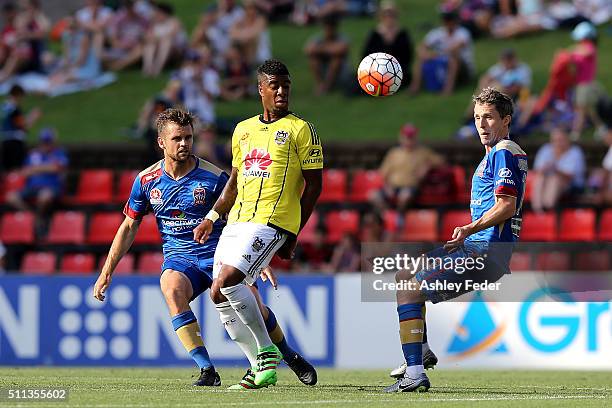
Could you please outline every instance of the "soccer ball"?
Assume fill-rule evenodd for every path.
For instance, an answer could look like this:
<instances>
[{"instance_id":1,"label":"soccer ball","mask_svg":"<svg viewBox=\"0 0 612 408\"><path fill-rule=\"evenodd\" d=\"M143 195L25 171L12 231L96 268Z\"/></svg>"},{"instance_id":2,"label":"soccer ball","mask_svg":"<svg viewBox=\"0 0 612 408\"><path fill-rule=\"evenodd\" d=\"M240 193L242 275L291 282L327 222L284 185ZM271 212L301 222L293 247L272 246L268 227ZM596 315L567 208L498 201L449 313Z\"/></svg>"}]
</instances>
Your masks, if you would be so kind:
<instances>
[{"instance_id":1,"label":"soccer ball","mask_svg":"<svg viewBox=\"0 0 612 408\"><path fill-rule=\"evenodd\" d=\"M385 53L372 53L364 58L360 63L357 72L357 77L360 85L363 90L370 95L375 96L388 96L394 94L398 90L401 85L403 74L401 67L396 58L389 54Z\"/></svg>"}]
</instances>

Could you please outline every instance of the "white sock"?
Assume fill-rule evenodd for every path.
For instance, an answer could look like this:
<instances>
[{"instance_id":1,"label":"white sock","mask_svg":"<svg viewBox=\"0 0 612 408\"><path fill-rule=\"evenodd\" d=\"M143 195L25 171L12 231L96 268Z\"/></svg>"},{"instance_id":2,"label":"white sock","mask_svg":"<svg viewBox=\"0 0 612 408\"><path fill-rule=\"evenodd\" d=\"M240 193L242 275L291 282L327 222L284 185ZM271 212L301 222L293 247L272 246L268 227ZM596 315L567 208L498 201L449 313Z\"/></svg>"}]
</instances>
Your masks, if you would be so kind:
<instances>
[{"instance_id":1,"label":"white sock","mask_svg":"<svg viewBox=\"0 0 612 408\"><path fill-rule=\"evenodd\" d=\"M411 378L415 378L419 376L421 374L425 372L424 370L424 366L422 365L414 365L412 366L407 366L407 368L404 376L407 377Z\"/></svg>"},{"instance_id":2,"label":"white sock","mask_svg":"<svg viewBox=\"0 0 612 408\"><path fill-rule=\"evenodd\" d=\"M430 350L430 348L427 342L423 343L422 344L422 352L423 354L428 351Z\"/></svg>"},{"instance_id":3,"label":"white sock","mask_svg":"<svg viewBox=\"0 0 612 408\"><path fill-rule=\"evenodd\" d=\"M245 284L239 284L234 286L225 288L221 288L221 292L228 300L242 322L248 327L256 341L258 350L273 345L268 333L256 299L250 289Z\"/></svg>"},{"instance_id":4,"label":"white sock","mask_svg":"<svg viewBox=\"0 0 612 408\"><path fill-rule=\"evenodd\" d=\"M242 321L232 307L229 301L227 301L222 303L215 305L220 317L221 322L232 340L239 346L248 359L251 366L256 368L257 345L251 332Z\"/></svg>"}]
</instances>

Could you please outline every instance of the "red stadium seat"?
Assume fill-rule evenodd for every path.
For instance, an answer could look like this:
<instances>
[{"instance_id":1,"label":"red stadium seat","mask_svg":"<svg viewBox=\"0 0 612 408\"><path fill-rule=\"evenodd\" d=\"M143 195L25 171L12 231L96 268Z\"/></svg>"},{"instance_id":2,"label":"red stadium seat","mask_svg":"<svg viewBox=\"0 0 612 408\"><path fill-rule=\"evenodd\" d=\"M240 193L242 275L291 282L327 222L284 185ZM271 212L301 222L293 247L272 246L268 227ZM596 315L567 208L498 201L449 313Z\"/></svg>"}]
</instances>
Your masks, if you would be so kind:
<instances>
[{"instance_id":1,"label":"red stadium seat","mask_svg":"<svg viewBox=\"0 0 612 408\"><path fill-rule=\"evenodd\" d=\"M556 214L553 212L540 213L530 212L524 212L523 217L520 234L520 241L554 241L557 237L557 231Z\"/></svg>"},{"instance_id":2,"label":"red stadium seat","mask_svg":"<svg viewBox=\"0 0 612 408\"><path fill-rule=\"evenodd\" d=\"M60 272L65 273L85 274L89 274L94 272L95 264L95 258L93 254L85 254L79 253L77 254L65 254L62 258L60 264Z\"/></svg>"},{"instance_id":3,"label":"red stadium seat","mask_svg":"<svg viewBox=\"0 0 612 408\"><path fill-rule=\"evenodd\" d=\"M89 229L87 236L87 244L111 244L116 233L118 228L121 224L124 217L120 212L107 212L105 213L96 213L90 218Z\"/></svg>"},{"instance_id":4,"label":"red stadium seat","mask_svg":"<svg viewBox=\"0 0 612 408\"><path fill-rule=\"evenodd\" d=\"M313 243L314 239L315 232L319 221L319 215L315 210L311 215L306 224L298 236L299 241L303 243Z\"/></svg>"},{"instance_id":5,"label":"red stadium seat","mask_svg":"<svg viewBox=\"0 0 612 408\"><path fill-rule=\"evenodd\" d=\"M115 196L114 202L119 203L125 203L129 198L134 181L139 172L136 170L128 170L120 172L118 183L117 190Z\"/></svg>"},{"instance_id":6,"label":"red stadium seat","mask_svg":"<svg viewBox=\"0 0 612 408\"><path fill-rule=\"evenodd\" d=\"M437 211L424 209L425 210L411 210L406 213L404 221L404 228L401 235L401 238L406 241L423 241L434 242L438 240L438 215Z\"/></svg>"},{"instance_id":7,"label":"red stadium seat","mask_svg":"<svg viewBox=\"0 0 612 408\"><path fill-rule=\"evenodd\" d=\"M2 188L2 192L0 198L3 203L6 199L6 195L9 193L22 190L25 186L26 179L21 172L17 171L13 171L6 174L4 178Z\"/></svg>"},{"instance_id":8,"label":"red stadium seat","mask_svg":"<svg viewBox=\"0 0 612 408\"><path fill-rule=\"evenodd\" d=\"M388 210L383 213L384 230L391 233L398 233L398 212L393 210Z\"/></svg>"},{"instance_id":9,"label":"red stadium seat","mask_svg":"<svg viewBox=\"0 0 612 408\"><path fill-rule=\"evenodd\" d=\"M451 210L443 214L442 219L442 225L441 232L439 238L440 240L444 241L451 240L455 227L463 226L471 222L471 217L469 211L457 210Z\"/></svg>"},{"instance_id":10,"label":"red stadium seat","mask_svg":"<svg viewBox=\"0 0 612 408\"><path fill-rule=\"evenodd\" d=\"M531 263L531 254L526 252L514 252L511 259L510 264L510 270L514 272L515 271L528 271L532 270Z\"/></svg>"},{"instance_id":11,"label":"red stadium seat","mask_svg":"<svg viewBox=\"0 0 612 408\"><path fill-rule=\"evenodd\" d=\"M561 214L559 234L559 240L564 241L595 241L595 231L596 215L594 209L565 209Z\"/></svg>"},{"instance_id":12,"label":"red stadium seat","mask_svg":"<svg viewBox=\"0 0 612 408\"><path fill-rule=\"evenodd\" d=\"M461 166L453 166L453 178L455 186L456 196L456 201L460 203L469 203L471 194L470 188L468 186L466 182L466 173L465 169Z\"/></svg>"},{"instance_id":13,"label":"red stadium seat","mask_svg":"<svg viewBox=\"0 0 612 408\"><path fill-rule=\"evenodd\" d=\"M52 218L47 238L47 242L51 244L83 244L85 241L85 216L83 213L74 211L56 212Z\"/></svg>"},{"instance_id":14,"label":"red stadium seat","mask_svg":"<svg viewBox=\"0 0 612 408\"><path fill-rule=\"evenodd\" d=\"M599 222L599 230L598 239L602 241L612 241L612 209L605 209L601 215L601 218Z\"/></svg>"},{"instance_id":15,"label":"red stadium seat","mask_svg":"<svg viewBox=\"0 0 612 408\"><path fill-rule=\"evenodd\" d=\"M134 244L139 244L158 245L162 243L161 237L158 229L156 219L154 216L149 214L149 215L144 216L142 220L134 241Z\"/></svg>"},{"instance_id":16,"label":"red stadium seat","mask_svg":"<svg viewBox=\"0 0 612 408\"><path fill-rule=\"evenodd\" d=\"M25 274L43 274L47 275L51 274L55 271L56 255L51 252L27 252L22 261L20 271Z\"/></svg>"},{"instance_id":17,"label":"red stadium seat","mask_svg":"<svg viewBox=\"0 0 612 408\"><path fill-rule=\"evenodd\" d=\"M159 252L145 252L140 255L137 270L139 273L157 275L161 274L161 267L164 259L163 257L163 253Z\"/></svg>"},{"instance_id":18,"label":"red stadium seat","mask_svg":"<svg viewBox=\"0 0 612 408\"><path fill-rule=\"evenodd\" d=\"M598 251L581 252L576 255L576 265L575 269L579 271L610 271L611 267L610 260L610 253L606 250L596 250Z\"/></svg>"},{"instance_id":19,"label":"red stadium seat","mask_svg":"<svg viewBox=\"0 0 612 408\"><path fill-rule=\"evenodd\" d=\"M367 202L371 193L380 189L384 186L384 181L382 176L378 170L358 170L353 173L351 185L350 200L353 202Z\"/></svg>"},{"instance_id":20,"label":"red stadium seat","mask_svg":"<svg viewBox=\"0 0 612 408\"><path fill-rule=\"evenodd\" d=\"M117 265L115 269L114 273L118 275L128 275L133 273L135 265L134 255L127 253L122 258ZM99 258L98 270L101 270L107 258L107 254Z\"/></svg>"},{"instance_id":21,"label":"red stadium seat","mask_svg":"<svg viewBox=\"0 0 612 408\"><path fill-rule=\"evenodd\" d=\"M342 210L340 211L332 211L326 214L325 219L325 223L327 231L327 240L332 243L339 242L345 233L349 233L357 235L359 232L360 220L358 212L353 210Z\"/></svg>"},{"instance_id":22,"label":"red stadium seat","mask_svg":"<svg viewBox=\"0 0 612 408\"><path fill-rule=\"evenodd\" d=\"M347 174L345 170L333 169L323 171L323 182L322 191L320 196L318 202L342 202L346 200L347 180Z\"/></svg>"},{"instance_id":23,"label":"red stadium seat","mask_svg":"<svg viewBox=\"0 0 612 408\"><path fill-rule=\"evenodd\" d=\"M81 173L78 185L77 192L75 199L78 204L108 204L112 202L113 196L113 174L111 170L103 169L98 169L96 170L86 170Z\"/></svg>"},{"instance_id":24,"label":"red stadium seat","mask_svg":"<svg viewBox=\"0 0 612 408\"><path fill-rule=\"evenodd\" d=\"M34 234L34 226L35 222L34 215L29 212L13 212L11 213L5 213L2 217L0 231L0 240L5 244L33 244L35 239Z\"/></svg>"},{"instance_id":25,"label":"red stadium seat","mask_svg":"<svg viewBox=\"0 0 612 408\"><path fill-rule=\"evenodd\" d=\"M536 258L536 270L541 271L566 271L570 270L570 258L569 253L565 252L557 251L550 252L546 252L538 254Z\"/></svg>"}]
</instances>

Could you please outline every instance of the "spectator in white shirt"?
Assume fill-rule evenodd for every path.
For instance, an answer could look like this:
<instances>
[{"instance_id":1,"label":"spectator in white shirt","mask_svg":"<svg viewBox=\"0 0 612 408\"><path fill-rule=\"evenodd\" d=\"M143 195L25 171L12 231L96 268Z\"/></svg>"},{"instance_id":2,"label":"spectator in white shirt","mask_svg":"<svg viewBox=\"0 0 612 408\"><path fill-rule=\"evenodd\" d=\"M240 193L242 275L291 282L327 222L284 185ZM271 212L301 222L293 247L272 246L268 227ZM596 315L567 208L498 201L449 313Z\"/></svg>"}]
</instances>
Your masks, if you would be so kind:
<instances>
[{"instance_id":1,"label":"spectator in white shirt","mask_svg":"<svg viewBox=\"0 0 612 408\"><path fill-rule=\"evenodd\" d=\"M423 64L432 60L441 60L446 66L446 74L442 90L443 94L450 95L453 91L456 84L472 76L475 70L472 38L468 30L459 25L459 18L455 11L444 11L440 14L444 25L434 29L429 32L417 49L417 60L413 67L412 83L409 91L414 94L420 90L423 77Z\"/></svg>"},{"instance_id":2,"label":"spectator in white shirt","mask_svg":"<svg viewBox=\"0 0 612 408\"><path fill-rule=\"evenodd\" d=\"M559 200L565 195L574 195L581 192L584 186L586 167L586 163L582 149L578 146L571 143L568 133L562 129L558 128L551 131L550 142L543 145L537 152L534 163L535 177L531 204L534 211L539 212L555 208Z\"/></svg>"},{"instance_id":3,"label":"spectator in white shirt","mask_svg":"<svg viewBox=\"0 0 612 408\"><path fill-rule=\"evenodd\" d=\"M101 58L106 35L106 29L113 16L113 10L103 5L103 0L86 0L85 7L76 12L76 21L79 28L87 33L92 46L97 57Z\"/></svg>"}]
</instances>

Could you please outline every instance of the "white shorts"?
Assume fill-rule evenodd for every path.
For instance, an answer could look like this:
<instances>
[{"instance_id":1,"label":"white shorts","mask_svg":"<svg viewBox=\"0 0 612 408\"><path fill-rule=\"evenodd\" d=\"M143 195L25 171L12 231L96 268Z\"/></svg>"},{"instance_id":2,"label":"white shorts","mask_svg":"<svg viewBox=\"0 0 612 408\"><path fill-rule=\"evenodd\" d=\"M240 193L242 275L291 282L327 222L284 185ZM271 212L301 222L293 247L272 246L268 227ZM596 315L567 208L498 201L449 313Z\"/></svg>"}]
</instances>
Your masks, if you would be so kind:
<instances>
[{"instance_id":1,"label":"white shorts","mask_svg":"<svg viewBox=\"0 0 612 408\"><path fill-rule=\"evenodd\" d=\"M287 239L287 235L271 227L261 224L245 222L228 225L224 228L215 251L213 271L213 278L218 278L222 265L227 264L233 266L245 274L245 283L251 285L256 281L260 271L268 265L276 252Z\"/></svg>"}]
</instances>

